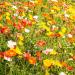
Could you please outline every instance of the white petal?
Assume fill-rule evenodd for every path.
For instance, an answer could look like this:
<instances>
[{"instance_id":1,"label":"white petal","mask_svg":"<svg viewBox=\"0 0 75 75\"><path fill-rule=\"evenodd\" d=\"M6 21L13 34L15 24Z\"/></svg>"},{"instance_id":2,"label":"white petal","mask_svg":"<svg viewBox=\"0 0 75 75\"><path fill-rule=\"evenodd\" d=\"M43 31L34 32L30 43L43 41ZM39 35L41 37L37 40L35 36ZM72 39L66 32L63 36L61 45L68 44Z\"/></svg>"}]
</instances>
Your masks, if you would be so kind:
<instances>
[{"instance_id":1,"label":"white petal","mask_svg":"<svg viewBox=\"0 0 75 75\"><path fill-rule=\"evenodd\" d=\"M38 19L38 16L33 16L34 19Z\"/></svg>"},{"instance_id":2,"label":"white petal","mask_svg":"<svg viewBox=\"0 0 75 75\"><path fill-rule=\"evenodd\" d=\"M7 46L10 48L14 48L14 47L16 44L17 43L11 40L10 40L7 42Z\"/></svg>"},{"instance_id":3,"label":"white petal","mask_svg":"<svg viewBox=\"0 0 75 75\"><path fill-rule=\"evenodd\" d=\"M16 6L12 6L12 8L17 9L17 7Z\"/></svg>"},{"instance_id":4,"label":"white petal","mask_svg":"<svg viewBox=\"0 0 75 75\"><path fill-rule=\"evenodd\" d=\"M12 61L13 60L9 57L4 56L4 59L8 61Z\"/></svg>"},{"instance_id":5,"label":"white petal","mask_svg":"<svg viewBox=\"0 0 75 75\"><path fill-rule=\"evenodd\" d=\"M58 2L58 0L52 0L50 1L57 2Z\"/></svg>"},{"instance_id":6,"label":"white petal","mask_svg":"<svg viewBox=\"0 0 75 75\"><path fill-rule=\"evenodd\" d=\"M68 37L71 38L73 37L72 34L68 34Z\"/></svg>"},{"instance_id":7,"label":"white petal","mask_svg":"<svg viewBox=\"0 0 75 75\"><path fill-rule=\"evenodd\" d=\"M59 75L67 75L63 72L60 72Z\"/></svg>"},{"instance_id":8,"label":"white petal","mask_svg":"<svg viewBox=\"0 0 75 75\"><path fill-rule=\"evenodd\" d=\"M30 30L25 28L25 32L29 33L30 31Z\"/></svg>"}]
</instances>

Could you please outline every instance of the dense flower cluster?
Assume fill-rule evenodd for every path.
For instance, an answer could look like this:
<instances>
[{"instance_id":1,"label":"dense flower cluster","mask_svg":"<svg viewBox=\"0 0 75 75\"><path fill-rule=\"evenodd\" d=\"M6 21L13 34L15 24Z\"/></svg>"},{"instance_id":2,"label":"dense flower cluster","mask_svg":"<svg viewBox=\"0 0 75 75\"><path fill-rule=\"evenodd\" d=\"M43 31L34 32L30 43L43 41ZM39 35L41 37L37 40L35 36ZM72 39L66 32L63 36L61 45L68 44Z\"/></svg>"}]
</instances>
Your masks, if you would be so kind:
<instances>
[{"instance_id":1,"label":"dense flower cluster","mask_svg":"<svg viewBox=\"0 0 75 75\"><path fill-rule=\"evenodd\" d=\"M20 1L12 2L7 2L5 1L0 3L0 65L4 66L5 65L8 67L6 68L2 68L6 70L5 72L6 73L1 74L2 75L75 75L75 36L75 7L74 5L63 0L29 0L31 1L18 2ZM7 74L6 72L7 71L8 71ZM1 64L3 63L4 65ZM14 67L15 65L15 69ZM1 69L0 71L2 71Z\"/></svg>"}]
</instances>

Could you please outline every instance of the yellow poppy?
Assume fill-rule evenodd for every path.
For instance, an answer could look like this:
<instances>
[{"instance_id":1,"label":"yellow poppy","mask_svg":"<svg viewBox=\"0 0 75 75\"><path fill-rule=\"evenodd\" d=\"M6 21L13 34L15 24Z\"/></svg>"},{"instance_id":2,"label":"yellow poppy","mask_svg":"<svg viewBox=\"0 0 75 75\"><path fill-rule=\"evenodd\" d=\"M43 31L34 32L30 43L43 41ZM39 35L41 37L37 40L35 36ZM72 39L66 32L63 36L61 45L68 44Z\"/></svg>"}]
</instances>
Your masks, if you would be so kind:
<instances>
[{"instance_id":1,"label":"yellow poppy","mask_svg":"<svg viewBox=\"0 0 75 75\"><path fill-rule=\"evenodd\" d=\"M64 27L62 27L61 30L62 33L65 33L66 32L66 28Z\"/></svg>"},{"instance_id":2,"label":"yellow poppy","mask_svg":"<svg viewBox=\"0 0 75 75\"><path fill-rule=\"evenodd\" d=\"M54 50L49 53L52 55L56 55L58 53Z\"/></svg>"},{"instance_id":3,"label":"yellow poppy","mask_svg":"<svg viewBox=\"0 0 75 75\"><path fill-rule=\"evenodd\" d=\"M52 61L48 59L44 59L46 60L43 60L43 63L44 67L48 68L49 67L52 65Z\"/></svg>"},{"instance_id":4,"label":"yellow poppy","mask_svg":"<svg viewBox=\"0 0 75 75\"><path fill-rule=\"evenodd\" d=\"M25 38L21 35L20 37L19 35L19 40L23 41L24 39Z\"/></svg>"},{"instance_id":5,"label":"yellow poppy","mask_svg":"<svg viewBox=\"0 0 75 75\"><path fill-rule=\"evenodd\" d=\"M22 41L21 41L19 41L19 45L21 45L22 47L23 43Z\"/></svg>"},{"instance_id":6,"label":"yellow poppy","mask_svg":"<svg viewBox=\"0 0 75 75\"><path fill-rule=\"evenodd\" d=\"M11 50L15 51L17 54L21 55L22 53L18 46L14 49Z\"/></svg>"},{"instance_id":7,"label":"yellow poppy","mask_svg":"<svg viewBox=\"0 0 75 75\"><path fill-rule=\"evenodd\" d=\"M8 16L6 16L6 20L10 20L10 17Z\"/></svg>"},{"instance_id":8,"label":"yellow poppy","mask_svg":"<svg viewBox=\"0 0 75 75\"><path fill-rule=\"evenodd\" d=\"M54 66L62 67L62 64L57 60L56 59L53 63Z\"/></svg>"}]
</instances>

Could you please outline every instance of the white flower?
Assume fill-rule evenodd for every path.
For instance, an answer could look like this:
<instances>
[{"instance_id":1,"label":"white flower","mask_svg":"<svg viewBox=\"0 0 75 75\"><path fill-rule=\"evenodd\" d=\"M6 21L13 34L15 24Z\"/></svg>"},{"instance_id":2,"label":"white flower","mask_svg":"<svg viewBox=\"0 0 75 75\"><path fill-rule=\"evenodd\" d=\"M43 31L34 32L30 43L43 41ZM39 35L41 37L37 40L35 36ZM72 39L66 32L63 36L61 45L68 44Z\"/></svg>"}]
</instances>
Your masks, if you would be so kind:
<instances>
[{"instance_id":1,"label":"white flower","mask_svg":"<svg viewBox=\"0 0 75 75\"><path fill-rule=\"evenodd\" d=\"M66 13L65 12L65 17L69 17L70 16Z\"/></svg>"},{"instance_id":2,"label":"white flower","mask_svg":"<svg viewBox=\"0 0 75 75\"><path fill-rule=\"evenodd\" d=\"M15 45L16 47L16 42L15 42L11 40L10 39L7 43L7 46L10 48L14 48Z\"/></svg>"},{"instance_id":3,"label":"white flower","mask_svg":"<svg viewBox=\"0 0 75 75\"><path fill-rule=\"evenodd\" d=\"M70 15L66 13L68 12L64 11L64 15L65 17L69 17Z\"/></svg>"},{"instance_id":4,"label":"white flower","mask_svg":"<svg viewBox=\"0 0 75 75\"><path fill-rule=\"evenodd\" d=\"M23 19L23 16L18 16L18 19Z\"/></svg>"},{"instance_id":5,"label":"white flower","mask_svg":"<svg viewBox=\"0 0 75 75\"><path fill-rule=\"evenodd\" d=\"M71 61L74 59L70 58L67 60Z\"/></svg>"},{"instance_id":6,"label":"white flower","mask_svg":"<svg viewBox=\"0 0 75 75\"><path fill-rule=\"evenodd\" d=\"M28 7L25 6L24 8L25 8L27 12L28 8Z\"/></svg>"},{"instance_id":7,"label":"white flower","mask_svg":"<svg viewBox=\"0 0 75 75\"><path fill-rule=\"evenodd\" d=\"M52 0L50 1L57 2L58 2L58 0Z\"/></svg>"},{"instance_id":8,"label":"white flower","mask_svg":"<svg viewBox=\"0 0 75 75\"><path fill-rule=\"evenodd\" d=\"M63 72L60 72L59 75L67 75Z\"/></svg>"},{"instance_id":9,"label":"white flower","mask_svg":"<svg viewBox=\"0 0 75 75\"><path fill-rule=\"evenodd\" d=\"M12 7L13 9L17 9L17 7L13 5Z\"/></svg>"},{"instance_id":10,"label":"white flower","mask_svg":"<svg viewBox=\"0 0 75 75\"><path fill-rule=\"evenodd\" d=\"M61 37L63 38L67 37L65 36L65 35Z\"/></svg>"},{"instance_id":11,"label":"white flower","mask_svg":"<svg viewBox=\"0 0 75 75\"><path fill-rule=\"evenodd\" d=\"M52 49L47 49L42 52L47 55L48 54L54 50Z\"/></svg>"},{"instance_id":12,"label":"white flower","mask_svg":"<svg viewBox=\"0 0 75 75\"><path fill-rule=\"evenodd\" d=\"M14 16L18 16L18 13L15 13Z\"/></svg>"},{"instance_id":13,"label":"white flower","mask_svg":"<svg viewBox=\"0 0 75 75\"><path fill-rule=\"evenodd\" d=\"M34 19L38 19L38 16L33 16Z\"/></svg>"},{"instance_id":14,"label":"white flower","mask_svg":"<svg viewBox=\"0 0 75 75\"><path fill-rule=\"evenodd\" d=\"M71 34L66 35L70 38L74 37L71 35L73 34Z\"/></svg>"},{"instance_id":15,"label":"white flower","mask_svg":"<svg viewBox=\"0 0 75 75\"><path fill-rule=\"evenodd\" d=\"M30 30L25 28L25 32L28 33L30 32Z\"/></svg>"},{"instance_id":16,"label":"white flower","mask_svg":"<svg viewBox=\"0 0 75 75\"><path fill-rule=\"evenodd\" d=\"M4 56L4 59L8 61L12 61L13 60L9 57Z\"/></svg>"}]
</instances>

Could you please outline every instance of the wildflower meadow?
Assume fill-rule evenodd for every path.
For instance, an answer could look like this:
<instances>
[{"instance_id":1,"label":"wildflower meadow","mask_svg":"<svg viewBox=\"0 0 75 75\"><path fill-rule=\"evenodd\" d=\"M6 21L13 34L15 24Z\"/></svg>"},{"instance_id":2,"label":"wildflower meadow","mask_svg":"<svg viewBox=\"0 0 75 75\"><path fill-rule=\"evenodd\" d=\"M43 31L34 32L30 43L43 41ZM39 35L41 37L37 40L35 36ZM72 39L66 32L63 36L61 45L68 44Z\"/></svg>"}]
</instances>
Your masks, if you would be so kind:
<instances>
[{"instance_id":1,"label":"wildflower meadow","mask_svg":"<svg viewBox=\"0 0 75 75\"><path fill-rule=\"evenodd\" d=\"M0 75L75 75L75 0L0 0Z\"/></svg>"}]
</instances>

